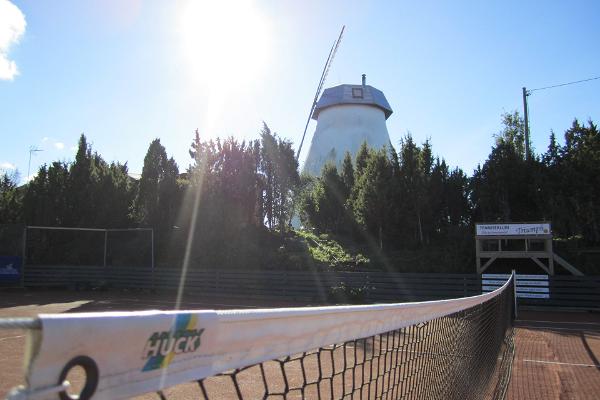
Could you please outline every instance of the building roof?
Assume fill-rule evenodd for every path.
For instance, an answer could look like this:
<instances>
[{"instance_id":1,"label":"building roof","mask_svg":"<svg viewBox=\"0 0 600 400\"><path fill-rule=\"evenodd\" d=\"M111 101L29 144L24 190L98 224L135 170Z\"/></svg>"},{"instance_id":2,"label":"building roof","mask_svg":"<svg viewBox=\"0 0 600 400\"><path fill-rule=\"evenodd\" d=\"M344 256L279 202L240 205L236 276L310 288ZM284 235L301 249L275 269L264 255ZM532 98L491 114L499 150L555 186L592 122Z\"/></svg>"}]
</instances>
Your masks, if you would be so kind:
<instances>
[{"instance_id":1,"label":"building roof","mask_svg":"<svg viewBox=\"0 0 600 400\"><path fill-rule=\"evenodd\" d=\"M325 89L318 102L313 113L312 118L316 120L320 112L324 109L332 106L344 104L362 104L376 107L381 109L385 114L386 120L393 112L383 92L369 85L359 85L343 84L331 88Z\"/></svg>"}]
</instances>

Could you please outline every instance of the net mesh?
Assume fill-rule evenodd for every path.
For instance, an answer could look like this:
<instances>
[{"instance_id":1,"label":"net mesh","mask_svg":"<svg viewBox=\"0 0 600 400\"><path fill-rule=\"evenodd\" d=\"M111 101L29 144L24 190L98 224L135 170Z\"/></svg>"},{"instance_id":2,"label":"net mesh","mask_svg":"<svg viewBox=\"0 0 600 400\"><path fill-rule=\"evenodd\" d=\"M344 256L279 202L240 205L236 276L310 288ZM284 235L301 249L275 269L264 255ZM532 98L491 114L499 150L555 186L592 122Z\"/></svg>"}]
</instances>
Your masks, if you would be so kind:
<instances>
[{"instance_id":1,"label":"net mesh","mask_svg":"<svg viewBox=\"0 0 600 400\"><path fill-rule=\"evenodd\" d=\"M192 383L177 386L157 392L153 397L163 399L187 398L212 399L499 399L504 397L508 384L514 351L512 322L514 302L512 282L501 294L471 308L415 325L365 338L361 338L227 372Z\"/></svg>"}]
</instances>

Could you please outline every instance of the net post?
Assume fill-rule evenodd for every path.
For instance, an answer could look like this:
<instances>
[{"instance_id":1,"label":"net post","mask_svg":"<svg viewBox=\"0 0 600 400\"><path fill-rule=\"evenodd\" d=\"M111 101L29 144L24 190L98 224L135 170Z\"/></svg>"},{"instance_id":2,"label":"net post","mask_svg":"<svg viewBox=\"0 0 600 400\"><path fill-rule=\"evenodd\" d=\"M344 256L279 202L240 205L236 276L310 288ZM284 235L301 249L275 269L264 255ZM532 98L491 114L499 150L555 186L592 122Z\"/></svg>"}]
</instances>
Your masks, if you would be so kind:
<instances>
[{"instance_id":1,"label":"net post","mask_svg":"<svg viewBox=\"0 0 600 400\"><path fill-rule=\"evenodd\" d=\"M514 304L513 309L514 309L513 313L514 319L516 319L518 315L517 305L517 285L516 276L516 272L513 268L511 275L511 278L513 282L513 294Z\"/></svg>"}]
</instances>

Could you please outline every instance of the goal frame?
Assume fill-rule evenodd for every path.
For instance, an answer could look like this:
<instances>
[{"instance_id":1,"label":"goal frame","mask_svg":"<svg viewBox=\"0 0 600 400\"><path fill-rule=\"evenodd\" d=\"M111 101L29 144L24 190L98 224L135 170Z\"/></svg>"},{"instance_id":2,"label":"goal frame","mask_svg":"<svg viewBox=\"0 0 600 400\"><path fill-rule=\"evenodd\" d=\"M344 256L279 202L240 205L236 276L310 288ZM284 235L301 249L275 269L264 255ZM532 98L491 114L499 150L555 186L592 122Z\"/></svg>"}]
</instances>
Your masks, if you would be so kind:
<instances>
[{"instance_id":1,"label":"goal frame","mask_svg":"<svg viewBox=\"0 0 600 400\"><path fill-rule=\"evenodd\" d=\"M110 232L143 231L150 231L151 237L151 271L153 278L155 271L155 257L154 234L154 228L113 228L109 229L99 228L62 227L43 226L31 225L25 225L23 232L22 257L20 284L21 287L25 287L25 277L27 261L27 233L29 229L46 230L78 231L104 232L103 255L103 267L107 268L107 253L108 235Z\"/></svg>"}]
</instances>

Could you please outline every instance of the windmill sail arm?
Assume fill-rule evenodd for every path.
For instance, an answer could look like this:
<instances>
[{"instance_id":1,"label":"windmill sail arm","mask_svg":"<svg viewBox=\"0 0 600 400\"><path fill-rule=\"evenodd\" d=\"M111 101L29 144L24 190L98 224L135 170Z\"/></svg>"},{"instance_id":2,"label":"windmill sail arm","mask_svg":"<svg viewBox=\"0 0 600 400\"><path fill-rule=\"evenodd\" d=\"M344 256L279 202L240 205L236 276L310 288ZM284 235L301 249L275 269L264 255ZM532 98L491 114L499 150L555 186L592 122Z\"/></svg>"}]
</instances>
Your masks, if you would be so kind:
<instances>
[{"instance_id":1,"label":"windmill sail arm","mask_svg":"<svg viewBox=\"0 0 600 400\"><path fill-rule=\"evenodd\" d=\"M338 38L333 44L331 48L322 72L320 79L313 101L305 126L302 137L300 145L297 152L296 159L298 160L300 155L303 144L309 123L315 108L318 101L318 98L321 92L333 60L338 49L345 29L345 24L342 28Z\"/></svg>"}]
</instances>

